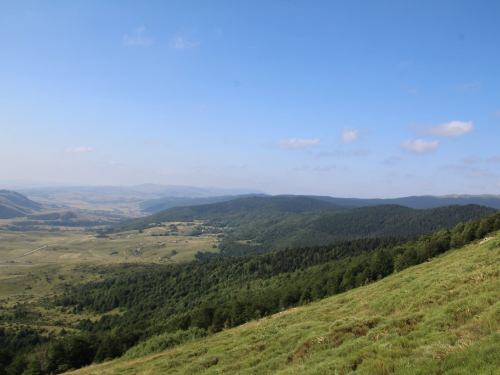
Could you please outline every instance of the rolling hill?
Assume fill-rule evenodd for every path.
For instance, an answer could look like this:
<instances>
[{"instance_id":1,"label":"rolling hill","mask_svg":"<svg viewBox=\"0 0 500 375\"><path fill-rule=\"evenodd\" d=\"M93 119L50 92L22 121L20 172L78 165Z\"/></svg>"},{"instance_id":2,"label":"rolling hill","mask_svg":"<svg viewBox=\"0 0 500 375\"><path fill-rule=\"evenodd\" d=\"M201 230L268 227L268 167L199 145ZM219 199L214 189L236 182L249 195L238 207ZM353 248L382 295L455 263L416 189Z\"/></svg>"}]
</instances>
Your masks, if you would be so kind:
<instances>
[{"instance_id":1,"label":"rolling hill","mask_svg":"<svg viewBox=\"0 0 500 375\"><path fill-rule=\"evenodd\" d=\"M279 195L278 197L298 198L303 197L325 201L347 208L353 208L369 206L386 205L399 205L417 209L425 209L436 208L451 205L462 205L475 204L500 209L500 196L496 195L461 195L439 196L414 196L397 198L379 199L345 198L340 198L325 196L307 196ZM139 205L142 211L148 213L156 213L169 208L200 205L227 201L247 197L244 195L224 195L226 196L203 197L176 197L172 196L143 201ZM254 196L266 197L266 194L250 194Z\"/></svg>"},{"instance_id":2,"label":"rolling hill","mask_svg":"<svg viewBox=\"0 0 500 375\"><path fill-rule=\"evenodd\" d=\"M207 204L222 202L253 196L266 196L262 194L250 194L248 195L231 195L207 197L166 197L157 199L149 200L142 202L139 205L142 211L150 213L155 213L174 207L183 207Z\"/></svg>"},{"instance_id":3,"label":"rolling hill","mask_svg":"<svg viewBox=\"0 0 500 375\"><path fill-rule=\"evenodd\" d=\"M13 191L7 190L0 190L0 219L8 219L18 217L22 217L33 213L42 210L42 205L29 199L23 195Z\"/></svg>"},{"instance_id":4,"label":"rolling hill","mask_svg":"<svg viewBox=\"0 0 500 375\"><path fill-rule=\"evenodd\" d=\"M281 196L271 197L252 196L223 202L186 207L176 207L165 210L144 218L134 220L118 225L122 230L143 229L156 223L182 221L203 220L209 225L229 228L228 233L220 245L221 256L230 256L263 253L289 247L319 245L341 240L365 237L418 235L452 227L459 223L481 218L493 214L496 209L474 205L461 206L457 205L421 210L395 205L384 205L370 206L353 209L349 206L342 205L310 197Z\"/></svg>"},{"instance_id":5,"label":"rolling hill","mask_svg":"<svg viewBox=\"0 0 500 375\"><path fill-rule=\"evenodd\" d=\"M297 214L309 211L322 210L344 210L349 208L332 203L306 197L273 197L249 196L251 197L238 198L222 202L207 204L184 207L173 207L144 218L133 220L123 223L120 227L124 229L134 229L145 228L152 223L166 222L170 221L219 220L227 221L233 225L242 225L254 220L268 217L281 216L288 214Z\"/></svg>"}]
</instances>

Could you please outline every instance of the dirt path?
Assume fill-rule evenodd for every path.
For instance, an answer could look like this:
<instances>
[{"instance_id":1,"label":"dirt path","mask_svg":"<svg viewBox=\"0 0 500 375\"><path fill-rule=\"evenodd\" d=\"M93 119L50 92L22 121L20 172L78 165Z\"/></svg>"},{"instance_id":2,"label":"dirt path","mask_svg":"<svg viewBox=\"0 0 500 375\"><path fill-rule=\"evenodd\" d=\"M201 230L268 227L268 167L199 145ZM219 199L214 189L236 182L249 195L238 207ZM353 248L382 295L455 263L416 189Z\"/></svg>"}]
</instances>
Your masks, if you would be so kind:
<instances>
[{"instance_id":1,"label":"dirt path","mask_svg":"<svg viewBox=\"0 0 500 375\"><path fill-rule=\"evenodd\" d=\"M12 262L16 259L29 255L38 251L42 249L46 248L50 246L55 246L60 244L49 244L51 245L46 245L38 248L36 249L23 254L10 259L11 260L0 261L0 265L2 263L8 263Z\"/></svg>"}]
</instances>

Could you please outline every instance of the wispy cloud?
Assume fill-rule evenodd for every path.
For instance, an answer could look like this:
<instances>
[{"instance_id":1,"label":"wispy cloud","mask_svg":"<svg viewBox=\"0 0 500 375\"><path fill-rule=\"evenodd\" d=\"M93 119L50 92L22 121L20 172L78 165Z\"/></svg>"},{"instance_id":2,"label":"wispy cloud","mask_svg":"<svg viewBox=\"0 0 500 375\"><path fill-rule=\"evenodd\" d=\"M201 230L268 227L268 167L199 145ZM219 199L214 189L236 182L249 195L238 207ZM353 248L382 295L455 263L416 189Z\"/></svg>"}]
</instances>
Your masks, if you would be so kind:
<instances>
[{"instance_id":1,"label":"wispy cloud","mask_svg":"<svg viewBox=\"0 0 500 375\"><path fill-rule=\"evenodd\" d=\"M464 163L465 164L448 164L441 167L441 169L446 170L451 170L458 173L463 175L468 178L473 179L480 177L490 176L494 175L491 172L483 168Z\"/></svg>"},{"instance_id":2,"label":"wispy cloud","mask_svg":"<svg viewBox=\"0 0 500 375\"><path fill-rule=\"evenodd\" d=\"M68 147L65 151L67 153L71 153L78 154L87 153L93 151L93 147L89 147L79 146L81 147L72 148Z\"/></svg>"},{"instance_id":3,"label":"wispy cloud","mask_svg":"<svg viewBox=\"0 0 500 375\"><path fill-rule=\"evenodd\" d=\"M393 156L389 158L384 160L382 163L382 164L389 165L394 165L398 164L401 160L403 160L402 158L395 156Z\"/></svg>"},{"instance_id":4,"label":"wispy cloud","mask_svg":"<svg viewBox=\"0 0 500 375\"><path fill-rule=\"evenodd\" d=\"M342 142L346 142L347 143L356 141L360 139L361 135L360 129L356 128L351 128L344 130L341 136L341 138Z\"/></svg>"},{"instance_id":5,"label":"wispy cloud","mask_svg":"<svg viewBox=\"0 0 500 375\"><path fill-rule=\"evenodd\" d=\"M500 156L496 155L493 156L488 159L488 161L499 162L500 162Z\"/></svg>"},{"instance_id":6,"label":"wispy cloud","mask_svg":"<svg viewBox=\"0 0 500 375\"><path fill-rule=\"evenodd\" d=\"M316 158L333 157L337 157L358 156L362 156L366 155L370 153L370 150L359 148L358 149L346 151L342 150L336 150L332 152L323 151L319 152L316 156Z\"/></svg>"},{"instance_id":7,"label":"wispy cloud","mask_svg":"<svg viewBox=\"0 0 500 375\"><path fill-rule=\"evenodd\" d=\"M412 94L413 95L418 94L418 90L416 88L406 85L400 85L400 90L408 94Z\"/></svg>"},{"instance_id":8,"label":"wispy cloud","mask_svg":"<svg viewBox=\"0 0 500 375\"><path fill-rule=\"evenodd\" d=\"M278 141L278 146L280 149L289 150L297 150L304 149L308 147L312 147L317 145L320 141L320 139L319 138L311 139L298 139L293 138L289 139L282 139Z\"/></svg>"},{"instance_id":9,"label":"wispy cloud","mask_svg":"<svg viewBox=\"0 0 500 375\"><path fill-rule=\"evenodd\" d=\"M305 165L304 166L292 168L292 171L303 171L322 172L328 172L336 168L336 166L334 165L319 167L321 166L313 166L315 167Z\"/></svg>"},{"instance_id":10,"label":"wispy cloud","mask_svg":"<svg viewBox=\"0 0 500 375\"><path fill-rule=\"evenodd\" d=\"M479 91L482 85L482 83L481 82L476 80L476 81L469 83L461 84L454 87L455 89L456 90L462 92L471 93L469 94L475 93Z\"/></svg>"},{"instance_id":11,"label":"wispy cloud","mask_svg":"<svg viewBox=\"0 0 500 375\"><path fill-rule=\"evenodd\" d=\"M439 137L453 137L460 136L467 133L471 132L475 129L472 121L467 122L459 121L455 120L445 124L421 127L420 133L427 134Z\"/></svg>"},{"instance_id":12,"label":"wispy cloud","mask_svg":"<svg viewBox=\"0 0 500 375\"><path fill-rule=\"evenodd\" d=\"M439 146L439 140L430 141L426 141L422 139L410 139L400 144L401 148L406 151L417 154L426 154L435 151Z\"/></svg>"},{"instance_id":13,"label":"wispy cloud","mask_svg":"<svg viewBox=\"0 0 500 375\"><path fill-rule=\"evenodd\" d=\"M170 40L169 45L170 47L174 49L183 50L192 49L197 47L202 43L198 41L193 41L188 38L189 37L183 36L177 36Z\"/></svg>"},{"instance_id":14,"label":"wispy cloud","mask_svg":"<svg viewBox=\"0 0 500 375\"><path fill-rule=\"evenodd\" d=\"M461 161L467 164L472 164L481 161L481 158L477 156L472 156L470 157L461 159Z\"/></svg>"},{"instance_id":15,"label":"wispy cloud","mask_svg":"<svg viewBox=\"0 0 500 375\"><path fill-rule=\"evenodd\" d=\"M494 117L500 117L500 109L496 111L492 114Z\"/></svg>"},{"instance_id":16,"label":"wispy cloud","mask_svg":"<svg viewBox=\"0 0 500 375\"><path fill-rule=\"evenodd\" d=\"M148 37L144 36L145 29L144 27L140 27L135 30L131 36L127 34L124 35L123 40L124 45L135 46L139 46L146 47L152 44L154 40Z\"/></svg>"}]
</instances>

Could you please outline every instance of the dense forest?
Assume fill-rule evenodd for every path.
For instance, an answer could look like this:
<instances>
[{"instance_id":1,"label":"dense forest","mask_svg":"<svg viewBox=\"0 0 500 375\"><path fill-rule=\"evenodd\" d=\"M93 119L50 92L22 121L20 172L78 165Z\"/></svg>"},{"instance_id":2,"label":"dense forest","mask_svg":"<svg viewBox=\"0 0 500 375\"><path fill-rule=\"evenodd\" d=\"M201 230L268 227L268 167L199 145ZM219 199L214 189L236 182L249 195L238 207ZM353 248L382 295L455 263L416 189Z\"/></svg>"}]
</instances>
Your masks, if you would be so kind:
<instances>
[{"instance_id":1,"label":"dense forest","mask_svg":"<svg viewBox=\"0 0 500 375\"><path fill-rule=\"evenodd\" d=\"M84 311L104 314L98 321L82 320L74 327L78 333L63 332L59 337L45 337L39 332L26 330L15 334L6 329L0 331L0 372L11 375L27 368L27 374L47 374L78 367L120 356L133 346L152 352L247 322L291 307L305 304L373 282L401 270L426 261L450 249L459 248L500 228L500 212L483 219L472 221L417 238L397 237L366 238L348 241L341 241L325 246L300 247L262 255L209 260L169 266L147 265L123 265L101 281L74 287L68 286L65 292L45 301L46 307L56 306L67 311ZM20 304L12 314L5 312L1 315L1 320L30 323L42 318L36 316L30 305ZM151 348L145 340L163 333L163 342ZM110 313L120 309L120 314ZM95 269L104 273L109 271Z\"/></svg>"},{"instance_id":2,"label":"dense forest","mask_svg":"<svg viewBox=\"0 0 500 375\"><path fill-rule=\"evenodd\" d=\"M401 236L415 235L431 233L446 228L452 228L458 223L481 218L493 214L495 209L473 205L460 206L456 205L424 210L419 210L396 205L382 205L384 206L364 207L341 212L335 211L322 211L310 212L299 215L288 214L283 216L251 221L240 227L234 229L230 236L225 237L220 246L220 256L228 256L258 254L289 247L312 246L347 239L352 239L368 237ZM215 220L209 223L216 224Z\"/></svg>"}]
</instances>

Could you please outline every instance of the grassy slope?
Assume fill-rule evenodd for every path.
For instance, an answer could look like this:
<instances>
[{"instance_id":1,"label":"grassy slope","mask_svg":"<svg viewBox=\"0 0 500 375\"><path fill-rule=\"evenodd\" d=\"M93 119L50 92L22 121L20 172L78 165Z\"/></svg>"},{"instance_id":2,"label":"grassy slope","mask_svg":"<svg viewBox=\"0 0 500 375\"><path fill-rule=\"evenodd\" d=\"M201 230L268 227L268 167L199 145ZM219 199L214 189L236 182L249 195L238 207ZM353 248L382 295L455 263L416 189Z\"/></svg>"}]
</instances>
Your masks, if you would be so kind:
<instances>
[{"instance_id":1,"label":"grassy slope","mask_svg":"<svg viewBox=\"0 0 500 375\"><path fill-rule=\"evenodd\" d=\"M500 271L500 235L485 243L470 245L462 249L450 252L429 262L403 271L378 282L301 308L294 309L207 337L158 354L135 359L123 359L79 370L74 374L197 374L236 373L241 374L268 373L291 374L346 374L350 373L363 374L479 374L500 373L500 290L498 286Z\"/></svg>"}]
</instances>

